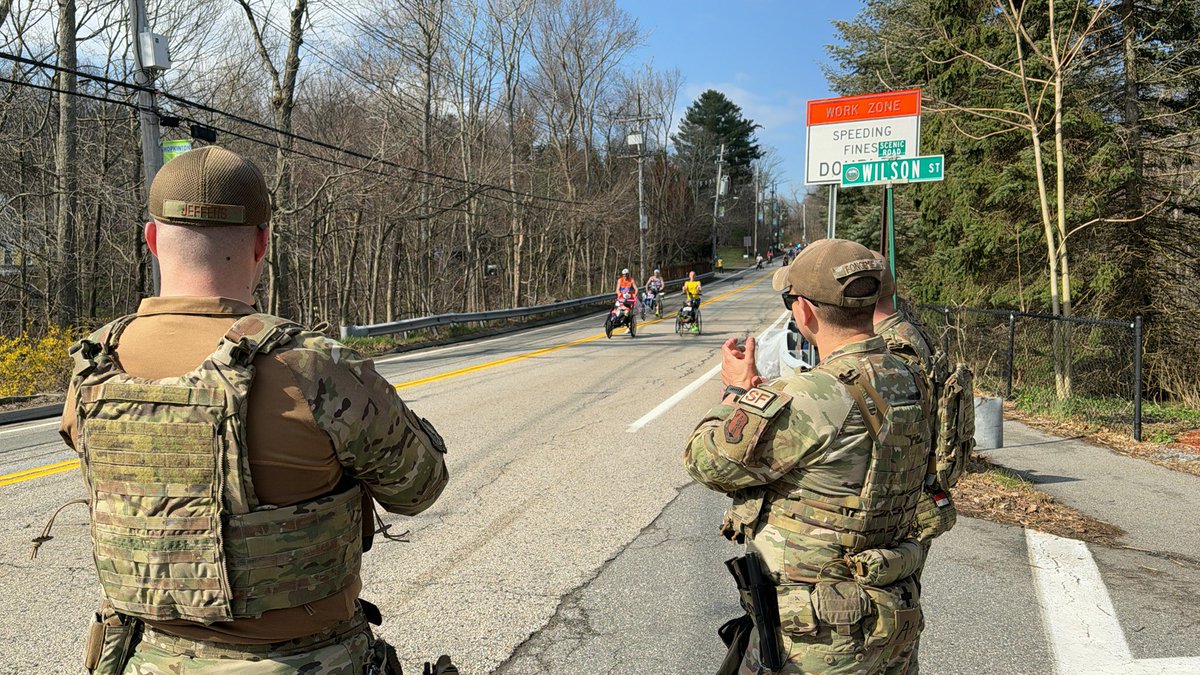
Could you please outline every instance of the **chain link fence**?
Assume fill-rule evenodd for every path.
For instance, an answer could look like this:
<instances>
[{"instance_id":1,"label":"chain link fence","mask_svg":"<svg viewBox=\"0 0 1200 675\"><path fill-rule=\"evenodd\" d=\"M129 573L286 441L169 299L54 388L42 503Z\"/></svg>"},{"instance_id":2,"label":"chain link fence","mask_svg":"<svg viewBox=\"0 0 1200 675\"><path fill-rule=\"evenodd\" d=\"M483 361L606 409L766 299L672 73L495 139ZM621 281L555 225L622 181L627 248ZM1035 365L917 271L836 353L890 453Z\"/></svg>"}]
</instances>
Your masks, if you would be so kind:
<instances>
[{"instance_id":1,"label":"chain link fence","mask_svg":"<svg viewBox=\"0 0 1200 675\"><path fill-rule=\"evenodd\" d=\"M909 310L941 343L952 362L964 362L974 371L976 392L1016 400L1021 407L1042 414L1082 419L1108 428L1132 430L1133 439L1141 441L1142 339L1142 317L1127 321L1074 318L1006 310L920 305Z\"/></svg>"}]
</instances>

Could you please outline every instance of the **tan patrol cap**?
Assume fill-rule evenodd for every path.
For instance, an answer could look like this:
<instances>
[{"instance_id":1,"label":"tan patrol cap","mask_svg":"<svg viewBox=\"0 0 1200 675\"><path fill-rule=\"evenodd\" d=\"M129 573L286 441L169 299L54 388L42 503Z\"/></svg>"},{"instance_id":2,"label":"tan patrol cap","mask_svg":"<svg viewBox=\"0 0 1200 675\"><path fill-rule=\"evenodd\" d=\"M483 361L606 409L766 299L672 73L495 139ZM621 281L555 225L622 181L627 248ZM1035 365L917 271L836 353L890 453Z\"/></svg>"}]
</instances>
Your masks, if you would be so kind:
<instances>
[{"instance_id":1,"label":"tan patrol cap","mask_svg":"<svg viewBox=\"0 0 1200 675\"><path fill-rule=\"evenodd\" d=\"M270 199L264 176L253 163L233 152L217 146L206 146L180 154L169 162L157 173L149 192L149 212L161 222L174 225L197 226L230 226L239 225L264 227L269 223L271 215Z\"/></svg>"},{"instance_id":2,"label":"tan patrol cap","mask_svg":"<svg viewBox=\"0 0 1200 675\"><path fill-rule=\"evenodd\" d=\"M837 239L823 239L810 245L800 252L791 264L777 271L774 275L772 284L776 291L787 291L794 295L800 295L820 303L843 307L865 307L874 305L879 297L879 291L863 297L848 297L844 295L845 287L854 279L865 277L881 280L881 275L886 266L883 261L875 257L869 249L853 241Z\"/></svg>"}]
</instances>

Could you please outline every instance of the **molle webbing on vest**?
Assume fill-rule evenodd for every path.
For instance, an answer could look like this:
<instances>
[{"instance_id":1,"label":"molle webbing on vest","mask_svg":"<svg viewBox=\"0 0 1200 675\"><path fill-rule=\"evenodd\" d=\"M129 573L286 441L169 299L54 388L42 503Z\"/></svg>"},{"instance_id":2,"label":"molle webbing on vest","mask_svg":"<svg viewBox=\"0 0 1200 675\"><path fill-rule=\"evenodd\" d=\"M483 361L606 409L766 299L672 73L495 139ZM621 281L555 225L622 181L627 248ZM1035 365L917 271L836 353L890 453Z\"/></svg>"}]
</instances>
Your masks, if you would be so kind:
<instances>
[{"instance_id":1,"label":"molle webbing on vest","mask_svg":"<svg viewBox=\"0 0 1200 675\"><path fill-rule=\"evenodd\" d=\"M824 366L846 389L867 430L863 437L870 446L863 483L856 494L830 494L806 474L784 494L773 493L768 497L767 522L797 538L795 545L789 542L788 549L797 551L796 558L786 564L794 570L818 570L831 560L821 558L832 545L843 554L852 554L869 549L893 547L906 533L914 517L929 458L930 423L926 400L929 396L920 377L909 368L900 372L911 377L912 385L900 383L890 375L891 393L900 385L908 394L897 397L893 392L890 403L871 381L881 377L868 359L840 360L834 367ZM805 555L803 551L824 552Z\"/></svg>"},{"instance_id":2,"label":"molle webbing on vest","mask_svg":"<svg viewBox=\"0 0 1200 675\"><path fill-rule=\"evenodd\" d=\"M75 348L80 443L91 501L94 557L104 594L118 612L152 620L182 619L206 623L261 616L264 611L297 606L335 594L353 581L361 561L361 492L359 488L288 507L262 508L254 493L246 451L244 423L255 355L285 344L301 327L268 315L249 315L236 322L211 356L192 373L150 382L124 374L116 357L119 336L131 317L116 321Z\"/></svg>"},{"instance_id":3,"label":"molle webbing on vest","mask_svg":"<svg viewBox=\"0 0 1200 675\"><path fill-rule=\"evenodd\" d=\"M346 492L320 498L294 506L245 514L231 517L226 531L226 551L230 578L234 589L233 602L235 613L240 616L256 616L271 610L296 606L322 599L347 586L358 572L361 559L362 515L360 487L356 486Z\"/></svg>"}]
</instances>

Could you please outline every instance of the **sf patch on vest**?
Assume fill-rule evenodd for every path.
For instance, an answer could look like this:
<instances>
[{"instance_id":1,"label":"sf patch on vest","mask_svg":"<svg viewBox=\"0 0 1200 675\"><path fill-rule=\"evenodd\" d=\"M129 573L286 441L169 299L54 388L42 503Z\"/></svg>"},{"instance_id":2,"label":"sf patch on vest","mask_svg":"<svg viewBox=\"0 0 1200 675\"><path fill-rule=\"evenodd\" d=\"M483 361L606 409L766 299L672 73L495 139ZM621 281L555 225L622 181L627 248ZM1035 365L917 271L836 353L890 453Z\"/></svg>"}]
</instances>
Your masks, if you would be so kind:
<instances>
[{"instance_id":1,"label":"sf patch on vest","mask_svg":"<svg viewBox=\"0 0 1200 675\"><path fill-rule=\"evenodd\" d=\"M775 417L788 406L791 400L790 395L764 388L758 387L749 390L738 402L733 412L725 421L715 440L718 451L733 462L750 466L755 460L754 449L759 443L764 432Z\"/></svg>"}]
</instances>

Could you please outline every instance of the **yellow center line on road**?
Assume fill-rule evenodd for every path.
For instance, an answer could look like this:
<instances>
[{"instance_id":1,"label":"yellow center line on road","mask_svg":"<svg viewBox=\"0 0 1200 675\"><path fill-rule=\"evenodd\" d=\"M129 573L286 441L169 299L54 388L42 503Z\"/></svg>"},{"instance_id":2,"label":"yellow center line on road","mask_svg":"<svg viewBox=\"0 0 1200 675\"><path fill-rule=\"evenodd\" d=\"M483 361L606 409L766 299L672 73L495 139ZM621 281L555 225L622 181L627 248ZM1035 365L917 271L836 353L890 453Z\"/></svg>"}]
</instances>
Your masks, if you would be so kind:
<instances>
[{"instance_id":1,"label":"yellow center line on road","mask_svg":"<svg viewBox=\"0 0 1200 675\"><path fill-rule=\"evenodd\" d=\"M0 487L6 486L37 478L56 474L71 470L79 466L80 459L73 459L57 463L16 472L3 475L0 475Z\"/></svg>"},{"instance_id":2,"label":"yellow center line on road","mask_svg":"<svg viewBox=\"0 0 1200 675\"><path fill-rule=\"evenodd\" d=\"M396 384L394 388L398 390L449 379L463 375L551 353L565 348L598 340L606 336L602 333L595 335L505 358ZM23 482L72 470L79 466L80 460L72 459L61 462L2 475L0 475L0 488ZM752 282L708 300L706 304L710 305L740 293L760 283L770 277L764 276ZM640 325L651 325L671 318L669 315L662 318L644 322Z\"/></svg>"},{"instance_id":3,"label":"yellow center line on road","mask_svg":"<svg viewBox=\"0 0 1200 675\"><path fill-rule=\"evenodd\" d=\"M466 367L438 374L399 383L395 385L395 389L399 390L439 381L450 379L464 375L536 357L577 345L587 343L601 339L605 337L604 332L595 335L484 363ZM770 276L764 276L752 282L708 300L705 304L710 305L742 292L766 280ZM649 325L667 320L670 316L643 322L638 325Z\"/></svg>"}]
</instances>

